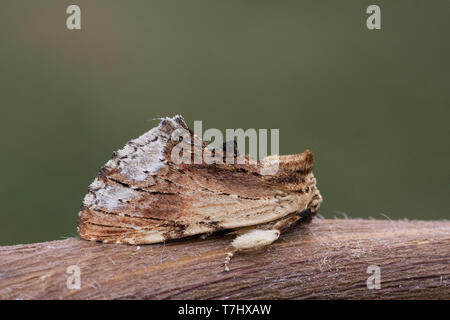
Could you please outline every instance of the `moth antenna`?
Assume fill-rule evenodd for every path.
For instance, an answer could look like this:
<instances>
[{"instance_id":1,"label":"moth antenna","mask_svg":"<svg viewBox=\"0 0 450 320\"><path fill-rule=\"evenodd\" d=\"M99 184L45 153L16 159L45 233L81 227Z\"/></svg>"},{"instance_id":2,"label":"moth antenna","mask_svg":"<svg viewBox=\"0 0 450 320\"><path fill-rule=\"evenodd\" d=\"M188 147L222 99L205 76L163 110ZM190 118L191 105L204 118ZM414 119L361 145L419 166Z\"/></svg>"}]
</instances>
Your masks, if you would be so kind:
<instances>
[{"instance_id":1,"label":"moth antenna","mask_svg":"<svg viewBox=\"0 0 450 320\"><path fill-rule=\"evenodd\" d=\"M227 273L228 272L230 271L229 266L229 264L231 260L235 253L236 253L237 249L233 249L232 251L228 252L226 257L225 260L224 265L224 269Z\"/></svg>"}]
</instances>

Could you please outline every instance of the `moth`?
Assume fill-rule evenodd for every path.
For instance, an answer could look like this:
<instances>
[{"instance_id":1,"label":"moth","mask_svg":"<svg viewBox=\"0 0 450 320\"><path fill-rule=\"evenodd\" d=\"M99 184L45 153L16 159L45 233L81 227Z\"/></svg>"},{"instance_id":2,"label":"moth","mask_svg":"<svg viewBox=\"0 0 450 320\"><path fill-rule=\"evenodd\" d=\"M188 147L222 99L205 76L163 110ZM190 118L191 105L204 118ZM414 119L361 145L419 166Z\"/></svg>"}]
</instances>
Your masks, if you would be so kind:
<instances>
[{"instance_id":1,"label":"moth","mask_svg":"<svg viewBox=\"0 0 450 320\"><path fill-rule=\"evenodd\" d=\"M313 172L313 153L308 150L300 154L279 156L269 156L259 161L252 161L248 155L240 155L235 145L225 144L223 149L212 149L189 129L183 117L178 115L172 118L163 118L158 126L137 138L128 142L123 148L113 153L113 157L99 171L98 175L89 187L78 214L78 233L84 239L111 243L136 245L157 243L197 235L209 235L218 231L228 231L236 236L225 259L225 270L229 271L228 263L236 252L265 248L278 239L281 233L297 225L310 222L322 202ZM185 159L193 159L198 152L216 157L233 157L233 162L214 163L204 160L185 163L174 160L174 152L181 140L176 132L188 132L192 147L183 150ZM277 169L275 174L263 174L264 169L276 165Z\"/></svg>"}]
</instances>

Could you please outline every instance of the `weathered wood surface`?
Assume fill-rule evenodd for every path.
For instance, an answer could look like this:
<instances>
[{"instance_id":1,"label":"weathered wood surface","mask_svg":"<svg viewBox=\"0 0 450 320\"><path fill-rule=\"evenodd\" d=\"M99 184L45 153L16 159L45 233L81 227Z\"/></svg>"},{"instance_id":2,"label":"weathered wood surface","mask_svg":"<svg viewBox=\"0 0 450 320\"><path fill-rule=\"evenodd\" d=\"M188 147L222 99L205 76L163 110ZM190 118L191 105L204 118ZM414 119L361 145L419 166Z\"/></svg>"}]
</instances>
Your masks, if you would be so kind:
<instances>
[{"instance_id":1,"label":"weathered wood surface","mask_svg":"<svg viewBox=\"0 0 450 320\"><path fill-rule=\"evenodd\" d=\"M231 236L213 237L203 240L199 238L164 244L137 246L95 243L76 238L33 244L0 247L0 299L326 299L330 298L355 299L450 299L450 221L423 221L337 220L325 220L315 219L312 224L288 232L267 250L248 254L239 254L232 260L229 273L224 272L222 265ZM77 265L81 270L81 290L67 289L67 267ZM378 265L381 271L381 289L368 289L366 283L368 276L367 269L369 265Z\"/></svg>"}]
</instances>

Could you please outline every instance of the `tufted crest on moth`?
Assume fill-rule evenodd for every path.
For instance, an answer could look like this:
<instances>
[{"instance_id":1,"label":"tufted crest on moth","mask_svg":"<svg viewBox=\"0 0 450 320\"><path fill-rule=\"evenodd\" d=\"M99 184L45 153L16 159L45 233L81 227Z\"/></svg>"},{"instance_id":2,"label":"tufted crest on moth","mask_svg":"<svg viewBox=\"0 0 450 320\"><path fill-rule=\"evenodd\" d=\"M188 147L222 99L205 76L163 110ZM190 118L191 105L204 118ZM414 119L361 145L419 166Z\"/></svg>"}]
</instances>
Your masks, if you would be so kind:
<instances>
[{"instance_id":1,"label":"tufted crest on moth","mask_svg":"<svg viewBox=\"0 0 450 320\"><path fill-rule=\"evenodd\" d=\"M309 150L307 150L302 153L298 154L280 156L279 160L279 164L280 170L286 172L286 173L299 172L307 173L312 171L313 167L314 160L313 153Z\"/></svg>"}]
</instances>

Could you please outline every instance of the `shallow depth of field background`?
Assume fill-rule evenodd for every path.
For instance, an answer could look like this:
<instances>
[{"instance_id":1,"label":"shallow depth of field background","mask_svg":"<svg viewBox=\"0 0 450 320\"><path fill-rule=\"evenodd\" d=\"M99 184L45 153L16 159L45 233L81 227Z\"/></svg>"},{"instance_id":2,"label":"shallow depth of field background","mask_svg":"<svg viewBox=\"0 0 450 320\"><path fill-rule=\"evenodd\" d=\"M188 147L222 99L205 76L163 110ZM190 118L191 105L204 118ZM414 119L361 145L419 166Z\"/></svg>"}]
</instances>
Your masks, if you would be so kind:
<instances>
[{"instance_id":1,"label":"shallow depth of field background","mask_svg":"<svg viewBox=\"0 0 450 320\"><path fill-rule=\"evenodd\" d=\"M76 235L77 212L88 186L114 151L157 124L153 117L182 114L191 126L194 120L203 120L203 128L280 128L280 153L298 153L309 147L315 154L315 172L324 201L319 214L329 218L344 216L383 219L448 219L450 204L450 150L449 146L450 88L450 1L360 1L212 1L208 0L172 1L27 1L7 0L1 2L0 19L0 167L0 245L60 239ZM67 5L79 4L82 11L82 31L68 31L65 25ZM365 10L369 4L379 4L382 10L382 31L368 31Z\"/></svg>"}]
</instances>

